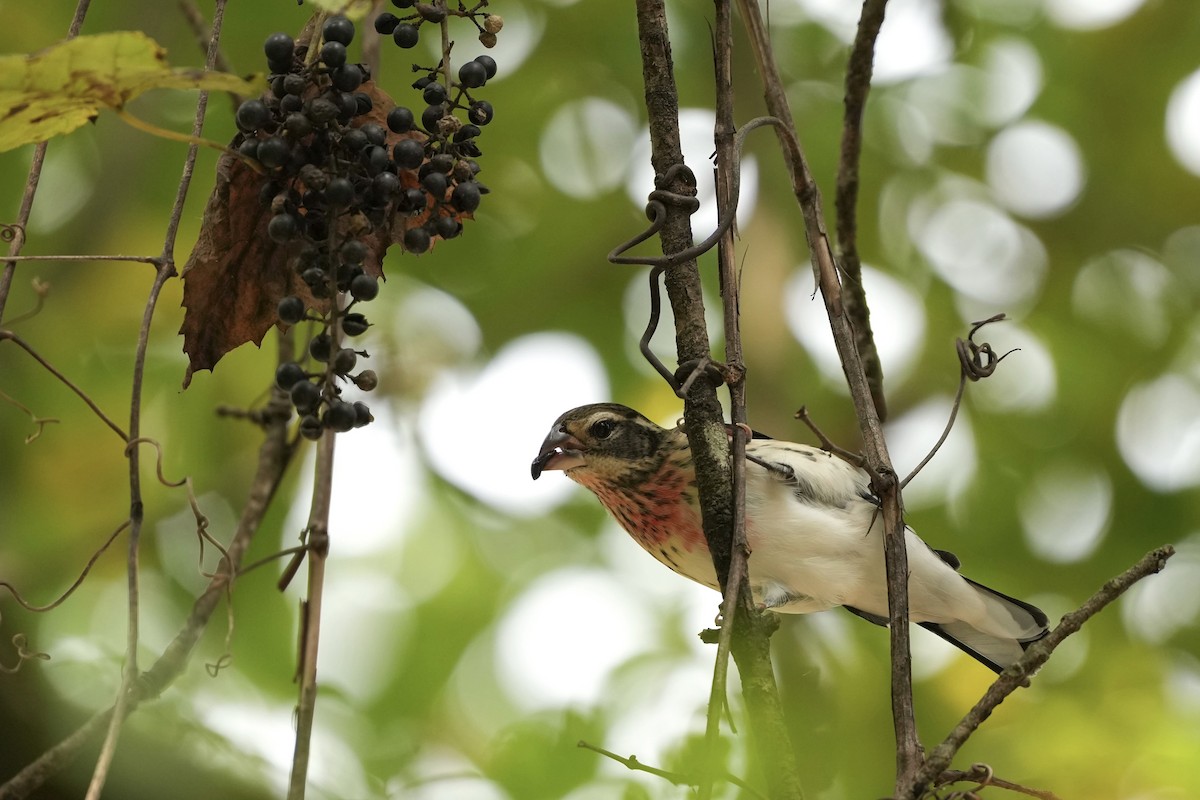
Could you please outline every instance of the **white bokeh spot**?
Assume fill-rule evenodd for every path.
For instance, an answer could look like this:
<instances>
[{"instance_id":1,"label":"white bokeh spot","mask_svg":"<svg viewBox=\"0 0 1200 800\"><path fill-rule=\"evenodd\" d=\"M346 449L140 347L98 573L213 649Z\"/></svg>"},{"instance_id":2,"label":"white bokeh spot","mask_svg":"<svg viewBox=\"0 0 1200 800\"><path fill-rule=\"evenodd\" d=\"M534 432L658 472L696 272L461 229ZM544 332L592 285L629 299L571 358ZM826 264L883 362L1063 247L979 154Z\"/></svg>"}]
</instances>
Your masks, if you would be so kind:
<instances>
[{"instance_id":1,"label":"white bokeh spot","mask_svg":"<svg viewBox=\"0 0 1200 800\"><path fill-rule=\"evenodd\" d=\"M922 353L926 323L923 300L912 288L884 272L865 265L862 269L862 280L871 308L871 322L881 361L890 380L903 381ZM843 372L832 336L826 311L822 303L812 299L812 274L810 270L800 269L795 271L785 286L783 297L787 322L794 337L804 346L826 378L844 386Z\"/></svg>"},{"instance_id":2,"label":"white bokeh spot","mask_svg":"<svg viewBox=\"0 0 1200 800\"><path fill-rule=\"evenodd\" d=\"M1200 70L1197 70L1181 81L1173 90L1168 101L1166 112L1166 137L1169 148L1174 156L1186 169L1194 174L1200 175Z\"/></svg>"},{"instance_id":3,"label":"white bokeh spot","mask_svg":"<svg viewBox=\"0 0 1200 800\"><path fill-rule=\"evenodd\" d=\"M1166 374L1154 380L1136 385L1128 393L1122 403L1118 415L1116 436L1119 451L1128 466L1146 486L1159 491L1176 491L1200 485L1200 386L1181 374Z\"/></svg>"},{"instance_id":4,"label":"white bokeh spot","mask_svg":"<svg viewBox=\"0 0 1200 800\"><path fill-rule=\"evenodd\" d=\"M1053 217L1064 212L1077 200L1085 185L1085 173L1082 154L1074 139L1063 129L1042 121L1026 120L1013 125L997 134L988 147L986 163L987 179L997 198L1006 208L1025 217L1036 218Z\"/></svg>"},{"instance_id":5,"label":"white bokeh spot","mask_svg":"<svg viewBox=\"0 0 1200 800\"><path fill-rule=\"evenodd\" d=\"M444 478L485 503L510 513L533 517L566 500L572 485L566 481L533 481L529 470L539 445L558 416L576 406L607 400L609 393L606 374L598 354L586 341L572 334L547 332L524 336L507 344L482 370L449 370L436 380L422 406L419 426L423 448L433 468Z\"/></svg>"},{"instance_id":6,"label":"white bokeh spot","mask_svg":"<svg viewBox=\"0 0 1200 800\"><path fill-rule=\"evenodd\" d=\"M561 192L575 198L590 199L611 191L623 183L630 164L630 155L637 133L634 117L629 112L609 100L597 97L587 97L564 104L552 115L541 136L539 150L542 169L548 181Z\"/></svg>"},{"instance_id":7,"label":"white bokeh spot","mask_svg":"<svg viewBox=\"0 0 1200 800\"><path fill-rule=\"evenodd\" d=\"M554 571L534 580L510 606L498 624L496 637L497 675L517 703L528 710L576 704L589 707L600 701L611 670L652 645L651 617L629 591L607 571L574 567Z\"/></svg>"},{"instance_id":8,"label":"white bokeh spot","mask_svg":"<svg viewBox=\"0 0 1200 800\"><path fill-rule=\"evenodd\" d=\"M1112 485L1106 473L1097 468L1078 463L1052 465L1040 470L1022 494L1018 510L1026 540L1033 552L1042 558L1055 563L1071 563L1080 561L1092 554L1099 545L1108 529L1112 510Z\"/></svg>"}]
</instances>

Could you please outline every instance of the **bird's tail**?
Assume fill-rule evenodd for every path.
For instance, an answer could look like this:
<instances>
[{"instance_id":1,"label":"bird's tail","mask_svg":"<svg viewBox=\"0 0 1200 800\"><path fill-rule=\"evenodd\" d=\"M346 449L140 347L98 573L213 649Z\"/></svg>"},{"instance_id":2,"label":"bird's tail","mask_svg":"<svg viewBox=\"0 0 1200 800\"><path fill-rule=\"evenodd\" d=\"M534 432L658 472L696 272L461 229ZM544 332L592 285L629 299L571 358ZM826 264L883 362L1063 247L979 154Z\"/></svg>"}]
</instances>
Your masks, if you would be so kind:
<instances>
[{"instance_id":1,"label":"bird's tail","mask_svg":"<svg viewBox=\"0 0 1200 800\"><path fill-rule=\"evenodd\" d=\"M985 631L965 621L942 623L923 622L919 624L962 650L998 673L1019 659L1029 645L1048 635L1047 616L1035 606L1003 594L964 577L979 594L985 603L989 631ZM994 631L1004 631L1003 636Z\"/></svg>"}]
</instances>

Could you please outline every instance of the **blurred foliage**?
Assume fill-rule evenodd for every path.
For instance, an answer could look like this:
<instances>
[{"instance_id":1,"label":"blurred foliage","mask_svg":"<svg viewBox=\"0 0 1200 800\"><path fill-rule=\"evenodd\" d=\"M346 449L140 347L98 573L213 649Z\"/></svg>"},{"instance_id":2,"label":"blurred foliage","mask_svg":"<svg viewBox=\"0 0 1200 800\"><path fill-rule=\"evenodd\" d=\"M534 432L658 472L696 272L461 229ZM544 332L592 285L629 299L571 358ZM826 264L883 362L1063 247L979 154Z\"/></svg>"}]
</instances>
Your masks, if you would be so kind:
<instances>
[{"instance_id":1,"label":"blurred foliage","mask_svg":"<svg viewBox=\"0 0 1200 800\"><path fill-rule=\"evenodd\" d=\"M1147 2L1123 20L1090 30L1061 25L1063 0L949 0L945 3L894 0L884 29L918 17L942 37L931 41L906 27L892 47L926 65L878 84L869 101L860 211L863 260L907 289L924 333L887 384L897 435L909 415L953 394L957 374L952 345L972 321L1006 310L1015 322L984 331L999 352L1021 345L991 384L972 385L943 470L913 483L909 519L929 543L957 551L968 575L1062 615L1153 546L1176 541L1180 556L1062 649L1030 688L1009 699L960 754L959 766L984 760L1002 777L1078 798L1200 797L1200 579L1200 455L1200 228L1197 182L1164 145L1168 101L1199 64L1200 6L1181 0ZM379 422L340 443L338 505L353 521L333 531L312 796L454 798L677 798L689 793L575 747L578 739L666 767L694 764L691 736L702 730L711 654L693 641L717 604L645 558L578 492L564 502L484 503L476 487L501 478L476 465L506 463L522 474L553 414L530 430L522 452L494 454L503 433L562 378L559 361L509 377L505 392L460 405L454 442L431 422L447 380L470 381L509 345L539 331L569 332L594 348L614 398L669 420L679 406L630 346L645 320L623 309L635 272L606 264L604 254L645 225L640 203L625 192L631 150L546 149L544 133L564 104L595 97L619 113L569 130L597 147L644 116L633 9L611 4L501 0L500 76L485 89L498 114L480 141L489 195L462 237L419 257L389 255L385 292L371 310ZM226 623L219 613L185 678L128 722L108 791L112 797L274 797L290 755L297 589L277 592L275 566L241 579L233 594L232 666L211 679L201 665L221 657ZM124 446L76 398L15 348L0 346L0 388L41 416L61 419L28 446L29 416L0 402L0 575L38 604L56 597L129 510ZM786 620L775 638L778 672L810 798L881 797L893 772L885 634L840 612ZM801 223L770 136L750 139L758 167L757 206L740 224L751 423L779 437L807 437L791 413L805 403L828 435L853 447L857 431L845 391L792 332L796 314L819 314L820 303L796 304L811 288ZM64 606L38 617L0 596L0 660L15 632L54 657L0 677L0 775L6 778L113 698L124 645L124 538ZM106 117L52 142L24 253L158 253L185 149ZM213 416L215 406L258 404L273 370L272 347L240 349L182 393L180 281L169 282L156 312L146 373L144 429L163 443L167 477L191 476L218 537L227 538L253 468L257 436L246 424ZM6 318L35 306L34 276L52 285L44 310L15 329L118 420L126 414L136 331L153 274L146 264L20 264ZM831 211L840 119L845 24L821 16L837 3L772 2L772 24L805 146ZM181 624L198 586L184 495L149 482L144 543L143 659L152 660ZM1031 122L1048 124L1074 144L1080 187L1058 206L1002 186L1010 173L1029 179L1028 165L1001 160L1000 136ZM924 742L933 746L987 686L989 675L970 661L941 653L918 632L916 704ZM174 6L143 1L93 3L83 33L140 29L169 50L172 65L199 65L203 56ZM682 105L710 107L710 4L680 0L669 6ZM231 5L222 50L240 75L261 69L261 41L274 30L299 31L310 10L283 2ZM6 4L4 50L32 52L61 40L72 10L65 4ZM247 558L254 560L296 542L308 478L296 467ZM130 104L135 115L187 131L195 94L155 91ZM180 234L180 263L195 239L217 156L202 151ZM0 154L0 222L15 219L31 148ZM380 81L393 98L414 100L408 66L431 55L385 46ZM761 114L757 76L740 40L734 65L740 121ZM89 753L39 796L79 797L90 770ZM214 95L204 136L227 141L235 132L231 103ZM735 697L729 769L745 770L746 735ZM590 173L597 190L565 192L562 170ZM386 470L364 452L383 439L394 454ZM910 465L938 432L923 426ZM482 51L469 37L454 52L468 58ZM605 652L620 660L588 677ZM1200 148L1195 112L1185 133ZM556 680L532 680L560 663Z\"/></svg>"}]
</instances>

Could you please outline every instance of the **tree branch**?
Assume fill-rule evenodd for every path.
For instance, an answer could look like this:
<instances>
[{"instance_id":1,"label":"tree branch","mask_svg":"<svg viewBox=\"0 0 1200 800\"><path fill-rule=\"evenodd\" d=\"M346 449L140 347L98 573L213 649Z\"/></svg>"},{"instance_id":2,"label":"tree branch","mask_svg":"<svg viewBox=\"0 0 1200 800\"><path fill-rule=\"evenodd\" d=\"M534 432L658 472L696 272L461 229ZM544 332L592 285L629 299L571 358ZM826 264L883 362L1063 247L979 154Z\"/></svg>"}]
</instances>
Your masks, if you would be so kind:
<instances>
[{"instance_id":1,"label":"tree branch","mask_svg":"<svg viewBox=\"0 0 1200 800\"><path fill-rule=\"evenodd\" d=\"M892 706L897 748L896 794L903 795L914 779L922 757L913 711L909 644L907 568L901 498L867 376L856 343L854 325L846 309L833 252L825 226L819 191L804 156L768 34L756 0L737 0L763 82L768 111L782 123L776 126L795 193L804 217L806 235L815 274L829 317L833 336L854 403L875 492L881 498L885 536L885 561L888 581L892 671Z\"/></svg>"},{"instance_id":2,"label":"tree branch","mask_svg":"<svg viewBox=\"0 0 1200 800\"><path fill-rule=\"evenodd\" d=\"M870 324L870 316L862 283L861 263L857 248L857 225L856 212L859 184L859 163L862 141L862 119L871 84L875 43L883 21L887 0L865 0L862 10L855 40L848 61L845 84L844 113L841 147L835 194L836 226L841 255L840 267L845 280L843 287L846 312L852 321L858 349L865 369L877 412L881 421L887 419L887 407L883 387L882 367Z\"/></svg>"},{"instance_id":3,"label":"tree branch","mask_svg":"<svg viewBox=\"0 0 1200 800\"><path fill-rule=\"evenodd\" d=\"M1029 678L1048 660L1052 652L1069 636L1077 632L1085 622L1121 595L1138 581L1163 569L1175 550L1172 546L1166 545L1150 552L1129 569L1107 582L1086 602L1077 610L1066 615L1050 633L1030 646L1020 660L1003 671L983 696L943 741L931 754L919 772L910 790L899 797L917 798L948 768L955 754L973 733L1008 695L1027 683Z\"/></svg>"}]
</instances>

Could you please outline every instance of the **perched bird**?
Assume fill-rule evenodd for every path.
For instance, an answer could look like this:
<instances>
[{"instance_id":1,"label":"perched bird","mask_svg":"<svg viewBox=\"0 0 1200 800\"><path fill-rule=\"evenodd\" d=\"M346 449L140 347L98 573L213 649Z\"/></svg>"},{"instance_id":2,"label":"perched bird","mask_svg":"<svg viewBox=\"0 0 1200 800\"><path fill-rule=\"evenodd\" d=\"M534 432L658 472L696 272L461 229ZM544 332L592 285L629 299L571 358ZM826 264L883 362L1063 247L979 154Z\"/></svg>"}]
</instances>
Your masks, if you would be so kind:
<instances>
[{"instance_id":1,"label":"perched bird","mask_svg":"<svg viewBox=\"0 0 1200 800\"><path fill-rule=\"evenodd\" d=\"M746 531L750 547L749 576L754 599L766 608L783 613L808 613L840 606L880 626L888 623L882 516L866 472L829 452L801 444L756 437L747 443L746 486ZM611 402L578 407L558 417L531 466L534 480L547 470L563 470L568 477L591 491L624 528L648 552L676 572L716 590L717 579L703 533L692 455L683 427L665 430L631 408ZM910 619L945 639L997 672L1017 660L1029 644L1047 635L1047 618L1040 609L969 580L957 572L960 563L951 553L932 549L906 528Z\"/></svg>"}]
</instances>

